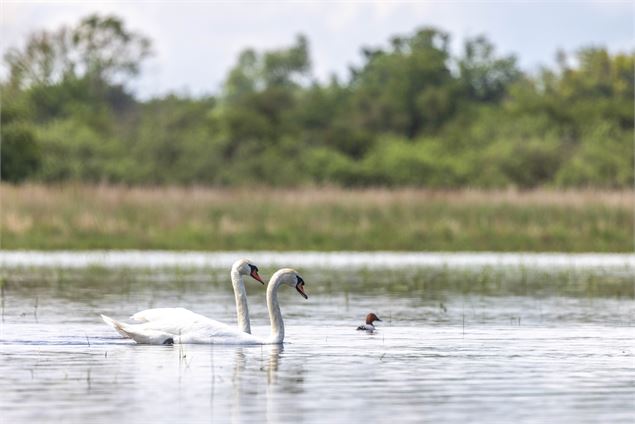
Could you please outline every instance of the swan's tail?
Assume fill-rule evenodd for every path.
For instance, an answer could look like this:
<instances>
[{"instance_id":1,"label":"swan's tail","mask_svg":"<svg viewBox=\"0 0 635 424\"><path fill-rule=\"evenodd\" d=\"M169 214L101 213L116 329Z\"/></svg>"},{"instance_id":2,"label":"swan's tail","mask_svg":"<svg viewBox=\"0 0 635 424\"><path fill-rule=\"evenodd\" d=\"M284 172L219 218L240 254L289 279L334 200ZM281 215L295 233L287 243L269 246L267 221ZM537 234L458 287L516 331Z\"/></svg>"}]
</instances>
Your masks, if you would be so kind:
<instances>
[{"instance_id":1,"label":"swan's tail","mask_svg":"<svg viewBox=\"0 0 635 424\"><path fill-rule=\"evenodd\" d=\"M128 332L124 329L125 325L125 324L119 322L109 317L102 314L100 316L104 322L116 330L118 333L127 338L133 338L129 332Z\"/></svg>"},{"instance_id":2,"label":"swan's tail","mask_svg":"<svg viewBox=\"0 0 635 424\"><path fill-rule=\"evenodd\" d=\"M118 333L127 338L133 339L135 342L143 344L175 344L175 337L166 332L146 328L141 324L126 324L115 320L102 314L101 317L105 323L109 325L117 331Z\"/></svg>"}]
</instances>

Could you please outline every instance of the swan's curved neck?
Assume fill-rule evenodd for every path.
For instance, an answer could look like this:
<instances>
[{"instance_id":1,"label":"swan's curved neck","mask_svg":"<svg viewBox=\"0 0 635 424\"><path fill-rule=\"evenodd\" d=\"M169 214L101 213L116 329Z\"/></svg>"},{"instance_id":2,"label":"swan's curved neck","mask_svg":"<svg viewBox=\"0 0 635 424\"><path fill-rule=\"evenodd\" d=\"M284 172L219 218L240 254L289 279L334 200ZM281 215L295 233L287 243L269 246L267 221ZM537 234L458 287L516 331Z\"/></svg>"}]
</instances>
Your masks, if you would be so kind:
<instances>
[{"instance_id":1,"label":"swan's curved neck","mask_svg":"<svg viewBox=\"0 0 635 424\"><path fill-rule=\"evenodd\" d=\"M278 289L281 283L280 277L275 276L268 284L266 296L271 325L271 343L277 344L283 342L284 338L284 326L277 295Z\"/></svg>"},{"instance_id":2,"label":"swan's curved neck","mask_svg":"<svg viewBox=\"0 0 635 424\"><path fill-rule=\"evenodd\" d=\"M240 331L251 334L248 306L247 301L247 296L243 279L239 272L236 270L232 269L231 274L231 279L235 297L237 317L238 326Z\"/></svg>"}]
</instances>

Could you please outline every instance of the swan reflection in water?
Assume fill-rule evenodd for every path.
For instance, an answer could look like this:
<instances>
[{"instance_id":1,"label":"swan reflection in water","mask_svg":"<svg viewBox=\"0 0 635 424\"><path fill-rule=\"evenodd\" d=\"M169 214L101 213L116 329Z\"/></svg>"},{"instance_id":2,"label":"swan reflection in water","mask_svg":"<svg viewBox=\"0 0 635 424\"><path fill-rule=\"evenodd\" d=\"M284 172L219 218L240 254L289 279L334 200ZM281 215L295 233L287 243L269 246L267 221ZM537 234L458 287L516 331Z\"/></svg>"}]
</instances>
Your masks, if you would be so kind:
<instances>
[{"instance_id":1,"label":"swan reflection in water","mask_svg":"<svg viewBox=\"0 0 635 424\"><path fill-rule=\"evenodd\" d=\"M285 409L288 413L288 407L285 403L285 393L303 393L304 371L301 363L286 364L294 370L292 375L284 374L280 377L278 372L284 361L284 345L263 346L261 349L237 347L234 355L235 361L231 380L232 384L233 397L230 403L230 410L231 422L243 422L257 420L261 420L264 414L267 423L274 423L282 421Z\"/></svg>"}]
</instances>

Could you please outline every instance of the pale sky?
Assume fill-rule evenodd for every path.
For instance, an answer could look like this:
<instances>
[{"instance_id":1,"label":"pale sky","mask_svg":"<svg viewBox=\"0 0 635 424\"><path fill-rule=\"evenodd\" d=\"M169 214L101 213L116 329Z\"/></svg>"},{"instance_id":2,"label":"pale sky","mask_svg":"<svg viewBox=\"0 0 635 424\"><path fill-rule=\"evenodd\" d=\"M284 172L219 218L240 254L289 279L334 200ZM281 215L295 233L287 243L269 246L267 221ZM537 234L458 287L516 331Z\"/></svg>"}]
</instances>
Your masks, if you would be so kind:
<instances>
[{"instance_id":1,"label":"pale sky","mask_svg":"<svg viewBox=\"0 0 635 424\"><path fill-rule=\"evenodd\" d=\"M129 86L143 98L174 92L196 95L217 93L229 69L233 66L240 51L248 47L263 49L283 47L292 44L296 34L303 33L309 38L314 77L325 81L332 72L347 79L349 65L359 63L361 46L385 46L392 35L411 35L416 28L432 25L450 33L453 39L453 50L458 50L464 38L484 34L493 42L499 54L516 54L522 68L534 72L541 65L553 65L557 48L570 52L582 46L595 45L608 47L612 51L634 51L634 1L535 1L513 2L438 1L366 2L358 1L326 2L308 1L282 2L245 1L239 2L192 1L121 1L99 2L91 1L37 2L2 0L1 51L24 44L27 34L40 29L54 30L63 24L74 24L83 17L94 12L115 14L123 18L129 28L152 38L155 54L147 63L139 79ZM3 66L2 77L7 74Z\"/></svg>"}]
</instances>

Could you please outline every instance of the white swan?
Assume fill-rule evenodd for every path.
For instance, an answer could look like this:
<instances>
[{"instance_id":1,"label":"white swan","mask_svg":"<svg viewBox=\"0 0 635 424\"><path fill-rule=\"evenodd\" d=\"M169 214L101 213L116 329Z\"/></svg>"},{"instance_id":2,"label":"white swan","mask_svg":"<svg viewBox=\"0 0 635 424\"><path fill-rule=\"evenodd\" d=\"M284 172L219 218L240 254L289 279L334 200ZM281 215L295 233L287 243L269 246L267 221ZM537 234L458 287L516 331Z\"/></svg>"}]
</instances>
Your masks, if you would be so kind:
<instances>
[{"instance_id":1,"label":"white swan","mask_svg":"<svg viewBox=\"0 0 635 424\"><path fill-rule=\"evenodd\" d=\"M258 268L246 259L240 259L233 263L230 274L235 297L238 327L242 331L246 333L251 333L246 291L243 276L248 275L265 285L258 273ZM184 322L188 319L192 320L199 319L203 316L184 308L178 307L176 308L154 308L145 310L138 312L130 317L132 320L143 323L160 320L168 320Z\"/></svg>"},{"instance_id":2,"label":"white swan","mask_svg":"<svg viewBox=\"0 0 635 424\"><path fill-rule=\"evenodd\" d=\"M101 314L103 320L121 334L143 344L171 344L175 343L188 344L281 344L284 339L284 326L277 295L278 288L282 284L294 287L305 299L309 299L304 290L304 282L300 275L293 269L285 268L277 271L271 278L268 284L266 298L271 324L271 336L264 339L242 332L227 325L198 314L194 317L188 314L182 315L177 314L164 319L158 319L139 324L127 324L116 321Z\"/></svg>"}]
</instances>

